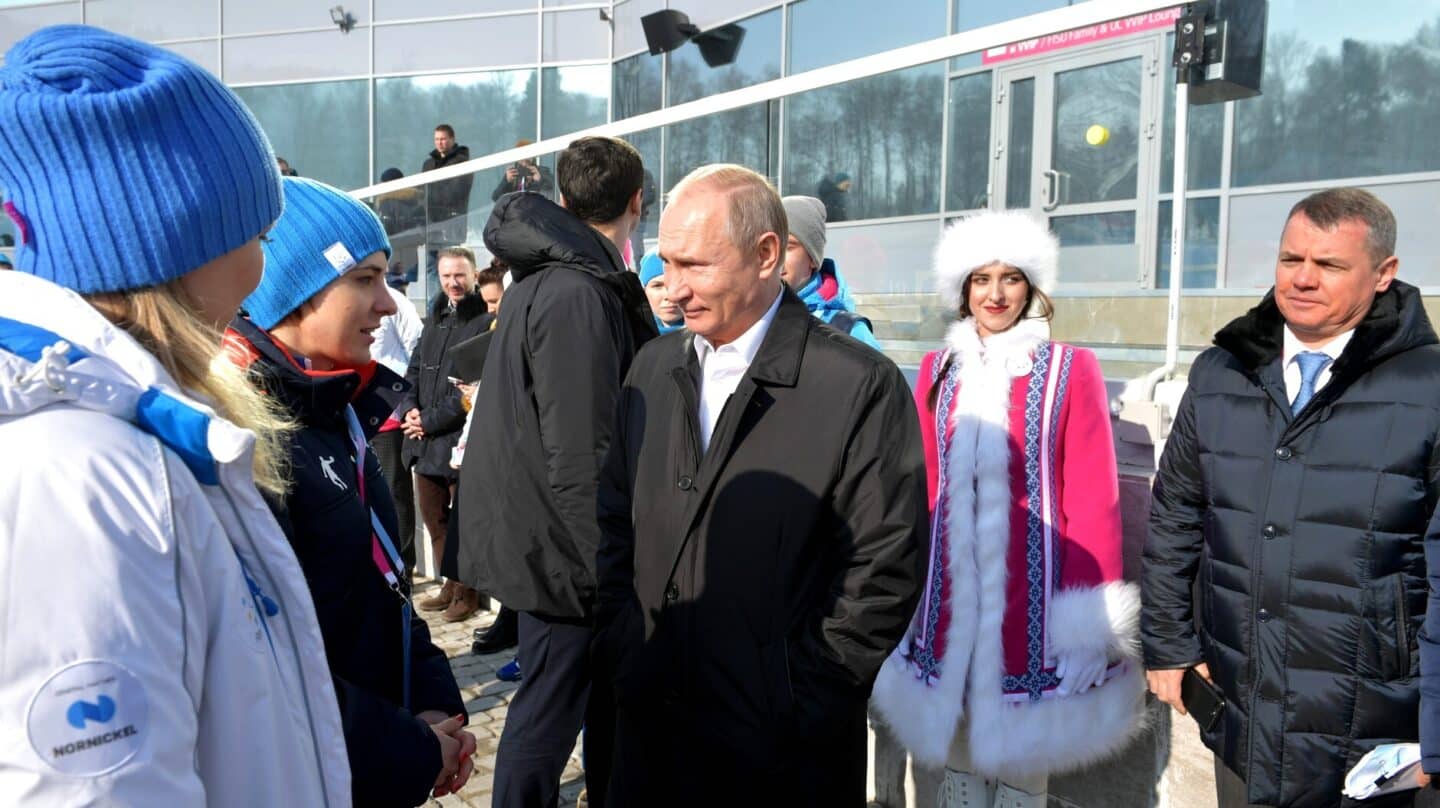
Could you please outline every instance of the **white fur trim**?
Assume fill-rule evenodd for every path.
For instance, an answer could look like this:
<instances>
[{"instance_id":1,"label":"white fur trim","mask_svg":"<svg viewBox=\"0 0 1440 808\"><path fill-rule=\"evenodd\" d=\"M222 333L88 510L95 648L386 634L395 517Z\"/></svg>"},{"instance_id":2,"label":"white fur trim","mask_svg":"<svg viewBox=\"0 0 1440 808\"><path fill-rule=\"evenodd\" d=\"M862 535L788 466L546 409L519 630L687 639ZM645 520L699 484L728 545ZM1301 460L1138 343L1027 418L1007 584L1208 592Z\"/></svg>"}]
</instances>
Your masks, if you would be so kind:
<instances>
[{"instance_id":1,"label":"white fur trim","mask_svg":"<svg viewBox=\"0 0 1440 808\"><path fill-rule=\"evenodd\" d=\"M972 317L952 324L946 336L961 378L952 411L953 436L946 461L949 551L946 562L950 578L950 617L939 684L930 687L919 681L897 653L883 665L874 690L873 702L899 739L919 761L932 766L943 766L966 699L967 683L973 698L975 678L992 680L997 702L1001 696L1001 631L1005 602L1006 558L1009 540L1010 479L1009 410L1012 382L1006 359L1017 356L1029 357L1048 337L1048 326L1041 320L1023 320L1011 329L982 343Z\"/></svg>"},{"instance_id":2,"label":"white fur trim","mask_svg":"<svg viewBox=\"0 0 1440 808\"><path fill-rule=\"evenodd\" d=\"M1144 681L1141 665L1128 661L1119 675L1086 692L1062 697L1053 693L1036 702L1006 703L997 699L971 697L969 717L970 746L974 771L996 778L1031 776L1043 772L1055 775L1089 766L1116 754L1142 728Z\"/></svg>"},{"instance_id":3,"label":"white fur trim","mask_svg":"<svg viewBox=\"0 0 1440 808\"><path fill-rule=\"evenodd\" d=\"M1010 542L1009 415L1013 379L1006 367L1008 359L1030 355L1049 338L1046 323L1029 319L982 342L971 318L952 324L946 336L961 377L953 410L954 434L946 460L949 550L946 562L951 580L951 614L939 682L927 686L896 652L882 666L871 697L876 712L920 764L939 768L947 762L955 731L966 717L974 770L987 775L1019 777L1074 770L1116 753L1142 726L1143 671L1133 657L1139 594L1133 584L1120 583L1056 593L1048 615L1065 614L1053 630L1063 638L1058 647L1072 647L1067 641L1094 637L1123 659L1102 686L1066 697L1052 691L1039 701L1008 701L1002 689L1003 667L1002 629L1006 607L1007 556Z\"/></svg>"},{"instance_id":4,"label":"white fur trim","mask_svg":"<svg viewBox=\"0 0 1440 808\"><path fill-rule=\"evenodd\" d=\"M959 219L947 228L935 251L934 270L940 295L952 309L958 308L964 280L976 269L997 262L1018 268L1024 273L1031 284L1048 293L1054 289L1058 273L1059 240L1046 226L1025 211L987 211Z\"/></svg>"},{"instance_id":5,"label":"white fur trim","mask_svg":"<svg viewBox=\"0 0 1440 808\"><path fill-rule=\"evenodd\" d=\"M1075 588L1057 591L1053 596L1047 616L1048 648L1055 655L1079 651L1095 651L1130 660L1139 659L1138 632L1140 605L1139 587L1133 583L1115 581L1096 587Z\"/></svg>"}]
</instances>

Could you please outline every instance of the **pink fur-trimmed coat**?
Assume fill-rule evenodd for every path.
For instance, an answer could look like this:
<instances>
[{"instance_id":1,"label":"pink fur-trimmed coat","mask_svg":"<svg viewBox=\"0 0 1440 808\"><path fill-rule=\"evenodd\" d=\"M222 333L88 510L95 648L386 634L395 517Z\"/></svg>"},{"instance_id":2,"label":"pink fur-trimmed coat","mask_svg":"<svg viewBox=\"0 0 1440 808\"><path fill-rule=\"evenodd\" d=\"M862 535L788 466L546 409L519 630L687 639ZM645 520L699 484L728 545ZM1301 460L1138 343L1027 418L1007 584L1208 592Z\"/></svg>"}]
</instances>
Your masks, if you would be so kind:
<instances>
[{"instance_id":1,"label":"pink fur-trimmed coat","mask_svg":"<svg viewBox=\"0 0 1440 808\"><path fill-rule=\"evenodd\" d=\"M948 351L926 355L916 392L925 444L932 520L932 552L925 593L905 640L883 665L874 689L873 706L917 760L936 767L945 763L956 730L967 727L974 771L993 776L1057 773L1085 766L1118 750L1140 726L1144 677L1137 660L1138 588L1122 579L1122 546L1117 474L1105 387L1096 358L1089 351L1050 341L1046 323L1027 319L982 345L971 318L954 324L947 335ZM1111 662L1104 683L1083 693L1060 696L1054 671L1058 655L1086 651L1103 651ZM946 386L939 366L948 354L957 371L956 383ZM943 440L937 427L936 410L951 412ZM931 389L939 383L937 408L930 406Z\"/></svg>"}]
</instances>

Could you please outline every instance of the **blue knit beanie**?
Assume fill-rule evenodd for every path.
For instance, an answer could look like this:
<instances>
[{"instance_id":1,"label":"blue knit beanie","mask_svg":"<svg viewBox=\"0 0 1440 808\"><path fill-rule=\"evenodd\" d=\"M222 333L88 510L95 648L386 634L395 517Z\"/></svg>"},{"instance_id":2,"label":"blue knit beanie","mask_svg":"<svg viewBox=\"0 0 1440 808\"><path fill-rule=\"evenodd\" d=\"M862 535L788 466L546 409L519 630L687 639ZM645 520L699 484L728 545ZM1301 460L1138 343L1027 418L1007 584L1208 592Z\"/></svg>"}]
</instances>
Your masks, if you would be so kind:
<instances>
[{"instance_id":1,"label":"blue knit beanie","mask_svg":"<svg viewBox=\"0 0 1440 808\"><path fill-rule=\"evenodd\" d=\"M644 254L639 264L639 277L642 287L647 286L654 279L663 273L663 262L658 254L658 250L653 249Z\"/></svg>"},{"instance_id":2,"label":"blue knit beanie","mask_svg":"<svg viewBox=\"0 0 1440 808\"><path fill-rule=\"evenodd\" d=\"M257 289L245 300L243 307L257 326L268 331L301 305L374 252L382 251L388 260L391 248L382 224L370 208L336 188L314 180L285 176L283 183L285 211L268 234L263 246L266 261L263 279Z\"/></svg>"},{"instance_id":3,"label":"blue knit beanie","mask_svg":"<svg viewBox=\"0 0 1440 808\"><path fill-rule=\"evenodd\" d=\"M169 51L93 27L68 25L41 29L12 46L0 68L0 120L7 121L0 138L0 196L18 231L17 268L82 293L119 291L155 285L177 278L252 241L281 214L282 205L276 164L264 132L236 96L204 69Z\"/></svg>"}]
</instances>

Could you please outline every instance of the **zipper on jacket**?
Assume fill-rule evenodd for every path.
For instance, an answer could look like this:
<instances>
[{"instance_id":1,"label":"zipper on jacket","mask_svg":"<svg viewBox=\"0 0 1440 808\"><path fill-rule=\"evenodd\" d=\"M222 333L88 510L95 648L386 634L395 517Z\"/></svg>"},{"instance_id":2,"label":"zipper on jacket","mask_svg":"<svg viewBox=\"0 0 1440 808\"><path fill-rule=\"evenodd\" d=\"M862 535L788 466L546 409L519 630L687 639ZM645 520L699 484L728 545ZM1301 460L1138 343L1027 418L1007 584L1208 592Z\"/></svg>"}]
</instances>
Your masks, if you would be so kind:
<instances>
[{"instance_id":1,"label":"zipper on jacket","mask_svg":"<svg viewBox=\"0 0 1440 808\"><path fill-rule=\"evenodd\" d=\"M1408 609L1406 601L1406 590L1404 580L1404 573L1395 575L1395 605L1394 609L1396 649L1396 668L1400 677L1407 677L1410 673L1410 659L1408 629Z\"/></svg>"},{"instance_id":2,"label":"zipper on jacket","mask_svg":"<svg viewBox=\"0 0 1440 808\"><path fill-rule=\"evenodd\" d=\"M324 764L324 754L320 746L319 734L315 725L315 715L309 686L299 644L299 635L291 619L291 609L281 609L289 637L293 663L310 731L312 748L315 754L316 770L324 803L327 807L332 804L329 788L328 770ZM260 550L246 520L242 518L241 510L229 488L223 482L219 487L231 509L231 513L244 534L250 550L255 555L257 564L269 581L276 582L280 580L269 567L266 557ZM308 587L308 583L302 579L300 585ZM279 661L277 654L275 659L278 668Z\"/></svg>"}]
</instances>

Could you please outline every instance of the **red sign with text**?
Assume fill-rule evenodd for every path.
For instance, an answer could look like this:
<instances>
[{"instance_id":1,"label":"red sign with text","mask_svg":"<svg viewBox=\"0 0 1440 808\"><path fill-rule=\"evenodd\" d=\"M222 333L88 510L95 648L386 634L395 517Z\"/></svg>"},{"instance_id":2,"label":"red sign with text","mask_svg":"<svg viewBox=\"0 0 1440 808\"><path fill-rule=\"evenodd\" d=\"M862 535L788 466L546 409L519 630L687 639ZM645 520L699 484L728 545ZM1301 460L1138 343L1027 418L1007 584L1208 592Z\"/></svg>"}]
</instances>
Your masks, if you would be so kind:
<instances>
[{"instance_id":1,"label":"red sign with text","mask_svg":"<svg viewBox=\"0 0 1440 808\"><path fill-rule=\"evenodd\" d=\"M981 63L988 65L1041 55L1052 52L1161 28L1171 28L1181 15L1182 9L1178 6L1171 9L1152 12L1023 41L993 48L983 54Z\"/></svg>"}]
</instances>

